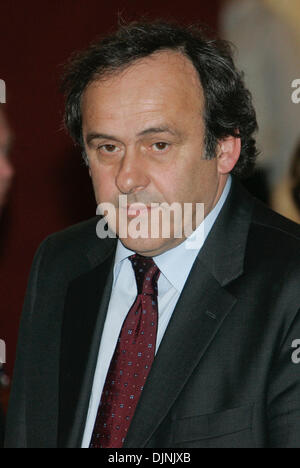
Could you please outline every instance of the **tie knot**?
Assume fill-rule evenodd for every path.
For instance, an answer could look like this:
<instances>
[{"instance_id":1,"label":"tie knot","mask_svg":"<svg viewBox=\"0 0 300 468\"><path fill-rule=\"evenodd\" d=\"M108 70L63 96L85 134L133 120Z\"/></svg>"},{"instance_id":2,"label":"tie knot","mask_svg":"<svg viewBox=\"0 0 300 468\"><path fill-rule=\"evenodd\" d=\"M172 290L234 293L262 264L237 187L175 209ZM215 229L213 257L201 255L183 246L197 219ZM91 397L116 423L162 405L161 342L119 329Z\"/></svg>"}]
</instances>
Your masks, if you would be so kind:
<instances>
[{"instance_id":1,"label":"tie knot","mask_svg":"<svg viewBox=\"0 0 300 468\"><path fill-rule=\"evenodd\" d=\"M145 257L138 254L135 254L129 257L132 264L133 269L135 273L136 280L138 292L138 294L144 294L157 295L157 282L159 277L160 271L155 263L151 257Z\"/></svg>"}]
</instances>

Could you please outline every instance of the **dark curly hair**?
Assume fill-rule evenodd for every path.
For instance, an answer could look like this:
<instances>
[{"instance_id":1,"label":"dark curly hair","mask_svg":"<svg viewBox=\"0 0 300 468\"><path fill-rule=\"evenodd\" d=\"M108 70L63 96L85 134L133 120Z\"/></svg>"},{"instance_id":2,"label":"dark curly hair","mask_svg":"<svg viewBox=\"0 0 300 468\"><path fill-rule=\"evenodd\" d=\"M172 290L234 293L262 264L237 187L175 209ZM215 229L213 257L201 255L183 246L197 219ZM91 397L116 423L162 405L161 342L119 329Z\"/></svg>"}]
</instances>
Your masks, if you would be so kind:
<instances>
[{"instance_id":1,"label":"dark curly hair","mask_svg":"<svg viewBox=\"0 0 300 468\"><path fill-rule=\"evenodd\" d=\"M87 50L74 54L66 65L62 80L62 90L66 97L65 118L65 125L73 139L84 148L82 133L81 106L81 98L84 91L91 82L119 72L132 64L136 60L141 59L159 51L168 50L178 51L185 55L193 64L197 71L205 95L205 123L206 131L205 138L206 158L211 159L215 157L218 140L230 136L240 137L242 145L240 158L232 173L241 178L249 177L254 170L257 154L256 143L253 135L257 128L256 114L252 102L251 94L245 87L242 73L237 70L234 64L231 45L226 41L210 37L203 29L197 26L183 26L173 22L164 22L160 21L148 22L142 21L120 26L116 32L91 45ZM84 157L87 163L87 158L83 150Z\"/></svg>"}]
</instances>

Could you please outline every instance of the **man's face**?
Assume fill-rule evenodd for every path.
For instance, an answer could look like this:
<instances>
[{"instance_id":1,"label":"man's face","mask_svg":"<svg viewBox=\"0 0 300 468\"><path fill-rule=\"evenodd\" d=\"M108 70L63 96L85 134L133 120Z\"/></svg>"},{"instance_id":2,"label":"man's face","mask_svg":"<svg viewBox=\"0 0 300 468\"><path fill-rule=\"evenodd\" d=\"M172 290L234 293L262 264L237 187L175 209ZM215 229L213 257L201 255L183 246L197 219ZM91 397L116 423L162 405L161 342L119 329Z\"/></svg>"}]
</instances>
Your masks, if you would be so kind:
<instances>
[{"instance_id":1,"label":"man's face","mask_svg":"<svg viewBox=\"0 0 300 468\"><path fill-rule=\"evenodd\" d=\"M122 72L106 79L94 82L86 90L82 99L83 136L96 198L98 204L108 202L113 204L117 211L117 226L116 231L119 236L120 228L118 221L119 211L125 211L129 225L133 218L133 212L122 209L119 205L119 195L127 195L128 205L142 203L149 206L153 203L180 203L192 203L193 230L196 226L196 203L205 203L205 214L209 213L216 203L224 187L224 181L218 174L216 159L204 160L204 97L197 73L191 62L181 54L173 51L163 51L138 61ZM164 238L160 229L158 238L136 238L129 235L120 238L126 247L146 256L155 256L181 243L185 237L179 238L174 237L174 220L172 221L170 238ZM150 209L135 215L153 216L155 211Z\"/></svg>"},{"instance_id":2,"label":"man's face","mask_svg":"<svg viewBox=\"0 0 300 468\"><path fill-rule=\"evenodd\" d=\"M11 134L4 115L0 108L0 211L5 203L7 193L10 186L13 175L13 169L8 157L9 150L11 141Z\"/></svg>"}]
</instances>

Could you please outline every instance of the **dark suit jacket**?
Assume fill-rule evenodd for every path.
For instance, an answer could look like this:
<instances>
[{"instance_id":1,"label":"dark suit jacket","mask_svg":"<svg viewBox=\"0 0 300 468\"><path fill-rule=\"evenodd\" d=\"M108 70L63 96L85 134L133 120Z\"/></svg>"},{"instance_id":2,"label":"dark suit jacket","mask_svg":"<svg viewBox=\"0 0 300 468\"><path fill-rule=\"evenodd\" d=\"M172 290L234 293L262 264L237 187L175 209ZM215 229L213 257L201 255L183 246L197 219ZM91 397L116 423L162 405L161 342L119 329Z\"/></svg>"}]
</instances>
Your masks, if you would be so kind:
<instances>
[{"instance_id":1,"label":"dark suit jacket","mask_svg":"<svg viewBox=\"0 0 300 468\"><path fill-rule=\"evenodd\" d=\"M129 448L256 447L300 447L300 365L292 361L293 341L300 338L300 228L265 207L253 198L234 180L230 194L212 230L195 262L175 309L146 383L124 445ZM47 238L39 249L33 265L21 323L16 365L8 417L6 447L79 447L81 443L99 346L112 286L112 270L117 239L99 240L96 236L96 218Z\"/></svg>"}]
</instances>

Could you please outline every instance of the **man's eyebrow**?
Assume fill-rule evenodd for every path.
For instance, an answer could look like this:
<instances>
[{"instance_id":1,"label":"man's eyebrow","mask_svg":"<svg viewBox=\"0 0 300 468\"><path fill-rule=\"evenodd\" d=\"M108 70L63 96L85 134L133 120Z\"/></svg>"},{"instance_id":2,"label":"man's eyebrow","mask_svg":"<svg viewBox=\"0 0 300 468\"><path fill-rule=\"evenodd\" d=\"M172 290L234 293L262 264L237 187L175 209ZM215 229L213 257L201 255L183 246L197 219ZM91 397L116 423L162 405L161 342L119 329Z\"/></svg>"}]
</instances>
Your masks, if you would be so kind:
<instances>
[{"instance_id":1,"label":"man's eyebrow","mask_svg":"<svg viewBox=\"0 0 300 468\"><path fill-rule=\"evenodd\" d=\"M178 131L174 130L167 126L162 126L160 127L151 127L144 130L138 133L138 137L147 135L152 134L165 133L169 133L175 136L180 136L180 133ZM86 141L88 145L95 139L103 139L112 140L118 142L120 142L119 138L115 136L102 133L92 132L87 135L86 140Z\"/></svg>"},{"instance_id":2,"label":"man's eyebrow","mask_svg":"<svg viewBox=\"0 0 300 468\"><path fill-rule=\"evenodd\" d=\"M88 145L90 144L92 140L97 139L105 139L117 141L119 142L120 141L118 138L111 135L101 133L91 132L93 133L89 133L86 138L86 141Z\"/></svg>"},{"instance_id":3,"label":"man's eyebrow","mask_svg":"<svg viewBox=\"0 0 300 468\"><path fill-rule=\"evenodd\" d=\"M169 133L175 136L179 134L180 133L176 131L167 126L163 126L159 127L151 127L144 130L139 133L138 136L142 136L150 134L163 133Z\"/></svg>"}]
</instances>

